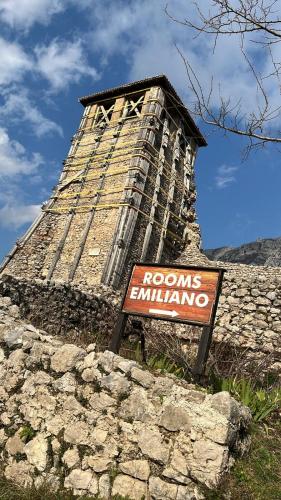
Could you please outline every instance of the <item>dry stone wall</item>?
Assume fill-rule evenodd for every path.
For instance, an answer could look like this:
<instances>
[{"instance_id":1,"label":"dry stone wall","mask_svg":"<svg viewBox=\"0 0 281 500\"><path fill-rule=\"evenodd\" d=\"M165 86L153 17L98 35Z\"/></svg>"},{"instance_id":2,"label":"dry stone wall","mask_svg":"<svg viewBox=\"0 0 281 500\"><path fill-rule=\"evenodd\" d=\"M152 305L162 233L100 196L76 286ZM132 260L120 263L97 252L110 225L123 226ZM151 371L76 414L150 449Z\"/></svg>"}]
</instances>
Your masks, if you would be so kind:
<instances>
[{"instance_id":1,"label":"dry stone wall","mask_svg":"<svg viewBox=\"0 0 281 500\"><path fill-rule=\"evenodd\" d=\"M0 450L1 469L8 479L21 484L49 482L51 488L58 489L61 485L77 494L99 494L101 498L108 499L117 494L136 499L174 500L203 499L202 486L215 487L233 462L233 459L248 447L247 429L250 422L250 413L225 392L210 395L174 378L151 374L135 362L127 360L108 351L97 353L93 344L84 349L73 344L66 344L19 319L19 309L8 296L0 299Z\"/></svg>"},{"instance_id":2,"label":"dry stone wall","mask_svg":"<svg viewBox=\"0 0 281 500\"><path fill-rule=\"evenodd\" d=\"M48 284L38 280L18 279L11 276L3 276L0 280L0 295L9 296L14 304L19 306L21 316L28 319L37 326L45 329L50 333L56 335L76 334L87 333L97 335L104 338L105 345L112 334L112 329L115 322L117 304L119 304L119 296L117 293L113 294L107 287L96 288L95 291L84 291L66 284Z\"/></svg>"},{"instance_id":3,"label":"dry stone wall","mask_svg":"<svg viewBox=\"0 0 281 500\"><path fill-rule=\"evenodd\" d=\"M196 248L191 246L187 247L180 260L181 264L188 264L222 268L226 271L224 275L222 291L219 302L213 338L216 343L224 343L247 353L249 359L254 364L264 364L264 370L281 373L281 268L257 266L211 261ZM191 338L189 333L184 326L175 326L172 330L176 329L178 336L186 340ZM165 330L171 332L171 326L166 323Z\"/></svg>"},{"instance_id":4,"label":"dry stone wall","mask_svg":"<svg viewBox=\"0 0 281 500\"><path fill-rule=\"evenodd\" d=\"M270 362L268 367L271 370L281 372L281 271L274 268L258 269L254 266L228 265L222 295L220 299L215 330L215 338L217 342L225 342L232 345L249 350L258 362L262 359L269 358Z\"/></svg>"}]
</instances>

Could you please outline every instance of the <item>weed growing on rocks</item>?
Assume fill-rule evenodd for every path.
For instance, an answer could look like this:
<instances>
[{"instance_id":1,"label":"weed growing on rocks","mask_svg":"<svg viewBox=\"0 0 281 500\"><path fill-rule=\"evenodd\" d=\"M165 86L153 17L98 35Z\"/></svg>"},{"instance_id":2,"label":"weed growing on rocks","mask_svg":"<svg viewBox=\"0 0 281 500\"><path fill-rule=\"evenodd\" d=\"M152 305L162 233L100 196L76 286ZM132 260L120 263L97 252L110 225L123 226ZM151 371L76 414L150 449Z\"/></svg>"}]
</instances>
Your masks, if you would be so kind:
<instances>
[{"instance_id":1,"label":"weed growing on rocks","mask_svg":"<svg viewBox=\"0 0 281 500\"><path fill-rule=\"evenodd\" d=\"M117 476L118 475L118 471L117 467L112 467L110 470L109 475L111 487L113 484L114 480Z\"/></svg>"},{"instance_id":2,"label":"weed growing on rocks","mask_svg":"<svg viewBox=\"0 0 281 500\"><path fill-rule=\"evenodd\" d=\"M35 437L36 433L36 432L32 427L28 426L24 426L21 431L20 434L20 438L26 443L33 439Z\"/></svg>"},{"instance_id":3,"label":"weed growing on rocks","mask_svg":"<svg viewBox=\"0 0 281 500\"><path fill-rule=\"evenodd\" d=\"M119 394L117 398L117 403L120 403L125 400L129 397L129 394L125 392L123 392Z\"/></svg>"}]
</instances>

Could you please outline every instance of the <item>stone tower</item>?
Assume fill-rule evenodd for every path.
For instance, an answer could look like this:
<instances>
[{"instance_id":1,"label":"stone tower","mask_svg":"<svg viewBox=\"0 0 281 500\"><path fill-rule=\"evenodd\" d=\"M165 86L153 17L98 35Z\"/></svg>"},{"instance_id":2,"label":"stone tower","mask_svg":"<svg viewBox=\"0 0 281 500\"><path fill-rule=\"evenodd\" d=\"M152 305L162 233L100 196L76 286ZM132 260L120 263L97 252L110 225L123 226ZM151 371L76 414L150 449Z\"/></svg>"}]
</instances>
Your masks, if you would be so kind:
<instances>
[{"instance_id":1,"label":"stone tower","mask_svg":"<svg viewBox=\"0 0 281 500\"><path fill-rule=\"evenodd\" d=\"M80 125L74 137L57 186L49 200L42 208L42 212L4 261L1 269L2 273L33 279L37 278L48 281L65 282L93 287L103 284L119 288L124 282L133 261L160 262L171 262L178 258L187 245L198 241L198 231L193 204L196 197L194 179L194 164L197 148L207 144L167 77L161 75L80 98L84 111Z\"/></svg>"}]
</instances>

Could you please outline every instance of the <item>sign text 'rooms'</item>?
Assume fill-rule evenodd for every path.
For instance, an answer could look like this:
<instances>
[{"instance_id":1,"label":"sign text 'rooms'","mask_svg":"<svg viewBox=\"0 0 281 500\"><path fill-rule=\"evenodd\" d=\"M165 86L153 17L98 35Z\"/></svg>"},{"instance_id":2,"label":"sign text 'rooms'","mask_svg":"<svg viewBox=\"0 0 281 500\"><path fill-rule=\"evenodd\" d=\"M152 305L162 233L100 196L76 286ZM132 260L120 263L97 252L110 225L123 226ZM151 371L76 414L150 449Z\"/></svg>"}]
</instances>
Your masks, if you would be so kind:
<instances>
[{"instance_id":1,"label":"sign text 'rooms'","mask_svg":"<svg viewBox=\"0 0 281 500\"><path fill-rule=\"evenodd\" d=\"M185 267L180 268L138 264L134 266L123 305L123 311L132 314L136 314L166 319L198 323L199 324L209 324L216 296L219 274L219 272L213 269Z\"/></svg>"}]
</instances>

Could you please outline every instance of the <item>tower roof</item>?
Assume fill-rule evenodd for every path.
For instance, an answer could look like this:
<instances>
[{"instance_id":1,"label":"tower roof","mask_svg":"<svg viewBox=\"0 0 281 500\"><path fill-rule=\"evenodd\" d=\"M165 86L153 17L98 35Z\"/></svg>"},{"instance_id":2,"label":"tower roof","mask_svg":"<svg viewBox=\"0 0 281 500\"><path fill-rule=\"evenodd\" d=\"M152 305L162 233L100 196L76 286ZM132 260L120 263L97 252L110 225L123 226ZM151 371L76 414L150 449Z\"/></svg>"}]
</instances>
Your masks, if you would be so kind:
<instances>
[{"instance_id":1,"label":"tower roof","mask_svg":"<svg viewBox=\"0 0 281 500\"><path fill-rule=\"evenodd\" d=\"M172 85L165 75L156 76L115 87L82 97L79 100L84 107L102 100L117 97L124 94L137 91L140 91L153 86L159 86L166 91L173 105L184 118L191 130L193 136L199 146L206 146L207 143L196 124Z\"/></svg>"}]
</instances>

